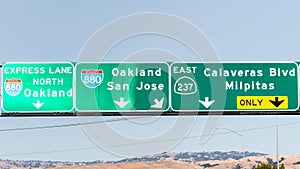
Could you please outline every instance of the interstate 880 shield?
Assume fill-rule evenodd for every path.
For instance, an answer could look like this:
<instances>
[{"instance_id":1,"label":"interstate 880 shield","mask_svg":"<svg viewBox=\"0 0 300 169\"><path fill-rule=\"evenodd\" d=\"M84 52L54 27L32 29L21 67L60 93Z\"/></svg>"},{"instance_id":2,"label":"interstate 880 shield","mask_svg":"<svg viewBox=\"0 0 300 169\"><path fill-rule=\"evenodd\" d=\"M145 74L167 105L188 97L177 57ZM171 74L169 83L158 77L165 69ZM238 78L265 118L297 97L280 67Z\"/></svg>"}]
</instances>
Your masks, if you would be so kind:
<instances>
[{"instance_id":1,"label":"interstate 880 shield","mask_svg":"<svg viewBox=\"0 0 300 169\"><path fill-rule=\"evenodd\" d=\"M104 75L103 70L82 70L81 75L81 80L84 85L89 88L95 88L99 86L102 82L104 78Z\"/></svg>"},{"instance_id":2,"label":"interstate 880 shield","mask_svg":"<svg viewBox=\"0 0 300 169\"><path fill-rule=\"evenodd\" d=\"M21 91L23 86L22 81L21 79L6 79L4 83L4 87L7 94L11 96L17 96Z\"/></svg>"}]
</instances>

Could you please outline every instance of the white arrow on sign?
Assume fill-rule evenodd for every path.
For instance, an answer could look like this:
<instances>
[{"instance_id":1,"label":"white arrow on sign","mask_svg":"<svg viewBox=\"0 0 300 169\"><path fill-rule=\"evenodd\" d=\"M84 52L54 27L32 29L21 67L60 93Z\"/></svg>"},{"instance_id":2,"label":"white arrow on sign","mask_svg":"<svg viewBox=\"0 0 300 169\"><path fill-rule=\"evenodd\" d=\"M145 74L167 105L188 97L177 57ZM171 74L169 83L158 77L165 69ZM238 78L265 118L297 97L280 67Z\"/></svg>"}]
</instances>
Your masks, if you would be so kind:
<instances>
[{"instance_id":1,"label":"white arrow on sign","mask_svg":"<svg viewBox=\"0 0 300 169\"><path fill-rule=\"evenodd\" d=\"M127 100L129 101L124 101L124 97L122 97L121 96L120 101L118 101L114 100L114 103L118 105L120 108L123 108L131 101Z\"/></svg>"},{"instance_id":2,"label":"white arrow on sign","mask_svg":"<svg viewBox=\"0 0 300 169\"><path fill-rule=\"evenodd\" d=\"M156 104L151 105L151 108L156 108L161 109L163 106L164 101L164 97L162 98L160 99L162 100L158 100L157 98L154 99L154 103Z\"/></svg>"},{"instance_id":3,"label":"white arrow on sign","mask_svg":"<svg viewBox=\"0 0 300 169\"><path fill-rule=\"evenodd\" d=\"M205 98L204 102L203 100L199 100L199 102L206 108L208 108L216 101L214 100L209 101L209 97L205 97Z\"/></svg>"},{"instance_id":4,"label":"white arrow on sign","mask_svg":"<svg viewBox=\"0 0 300 169\"><path fill-rule=\"evenodd\" d=\"M39 100L35 103L31 103L38 109L40 109L44 104L45 103L41 103Z\"/></svg>"}]
</instances>

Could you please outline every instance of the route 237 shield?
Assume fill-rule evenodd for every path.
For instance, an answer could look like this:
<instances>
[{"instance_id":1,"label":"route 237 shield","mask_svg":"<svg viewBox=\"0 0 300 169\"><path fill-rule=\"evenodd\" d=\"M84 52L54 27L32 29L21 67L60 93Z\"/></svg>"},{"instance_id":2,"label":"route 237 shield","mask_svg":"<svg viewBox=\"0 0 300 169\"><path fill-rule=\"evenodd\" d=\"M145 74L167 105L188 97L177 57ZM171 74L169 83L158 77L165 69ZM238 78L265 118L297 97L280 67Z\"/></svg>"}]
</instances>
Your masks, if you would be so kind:
<instances>
[{"instance_id":1,"label":"route 237 shield","mask_svg":"<svg viewBox=\"0 0 300 169\"><path fill-rule=\"evenodd\" d=\"M102 70L82 70L81 75L81 80L84 85L89 88L94 88L99 87L102 82L104 78L104 74Z\"/></svg>"},{"instance_id":2,"label":"route 237 shield","mask_svg":"<svg viewBox=\"0 0 300 169\"><path fill-rule=\"evenodd\" d=\"M6 79L4 83L4 87L7 94L11 96L17 96L22 91L23 83L22 85L22 80L20 79Z\"/></svg>"}]
</instances>

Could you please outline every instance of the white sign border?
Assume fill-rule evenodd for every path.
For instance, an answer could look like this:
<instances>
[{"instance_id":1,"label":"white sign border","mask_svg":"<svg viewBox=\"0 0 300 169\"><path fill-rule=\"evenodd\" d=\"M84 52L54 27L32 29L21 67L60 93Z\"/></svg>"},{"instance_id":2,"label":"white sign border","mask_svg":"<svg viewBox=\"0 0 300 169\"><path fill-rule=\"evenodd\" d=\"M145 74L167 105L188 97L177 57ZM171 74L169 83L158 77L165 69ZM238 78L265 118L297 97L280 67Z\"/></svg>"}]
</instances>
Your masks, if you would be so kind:
<instances>
[{"instance_id":1,"label":"white sign border","mask_svg":"<svg viewBox=\"0 0 300 169\"><path fill-rule=\"evenodd\" d=\"M165 103L168 104L165 109L157 110L152 109L148 110L136 110L138 109L132 110L91 110L81 110L77 108L76 99L76 95L77 89L76 84L75 85L75 91L74 89L75 95L74 94L75 108L75 112L78 113L90 112L99 113L116 113L120 112L120 114L125 113L132 113L132 114L140 112L148 113L155 112L159 113L166 112L169 110L171 110L171 107L169 103L170 99L170 80L169 76L170 72L170 65L166 62L77 62L75 66L74 73L75 78L74 81L76 83L77 79L76 80L77 70L77 66L80 64L164 64L167 66L168 74L168 90L168 94L165 96L168 97L168 101ZM81 113L80 115L82 115Z\"/></svg>"},{"instance_id":2,"label":"white sign border","mask_svg":"<svg viewBox=\"0 0 300 169\"><path fill-rule=\"evenodd\" d=\"M26 113L30 114L37 113L47 113L51 112L68 113L73 113L71 112L75 109L74 100L74 77L73 78L72 89L72 96L73 94L72 101L72 108L69 110L53 110L55 111L50 110L40 111L41 110L25 111L8 111L4 109L4 104L3 89L1 91L1 97L2 95L1 102L1 106L2 110L1 111L3 110L2 114L13 113ZM4 62L2 65L2 77L1 81L2 89L3 87L4 81L3 83L4 75L4 68L6 64L24 64L22 65L31 64L69 64L72 66L73 70L73 76L74 76L74 70L75 68L74 63L76 62Z\"/></svg>"},{"instance_id":3,"label":"white sign border","mask_svg":"<svg viewBox=\"0 0 300 169\"><path fill-rule=\"evenodd\" d=\"M295 61L243 61L239 62L235 61L236 62L225 61L221 61L223 62L172 62L172 64L170 64L169 77L170 81L171 81L172 74L171 69L173 65L174 64L178 63L193 64L215 64L213 63L220 64L224 64L222 63L229 64L246 63L251 63L270 64L274 63L281 64L295 64L296 66L297 74L296 78L297 82L297 86L298 86L297 90L298 95L297 100L298 104L296 108L292 109L286 108L288 109L277 109L279 110L273 109L238 109L228 110L222 109L224 110L206 109L208 110L201 109L181 110L177 110L172 107L172 93L169 93L170 97L170 109L171 111L180 112L189 112L193 111L202 112L217 112L221 111L226 112L259 112L257 111L266 112L272 112L276 111L281 112L294 111L298 111L300 107L299 97L300 97L299 83L300 63L299 64ZM171 82L170 83L170 85L172 85Z\"/></svg>"}]
</instances>

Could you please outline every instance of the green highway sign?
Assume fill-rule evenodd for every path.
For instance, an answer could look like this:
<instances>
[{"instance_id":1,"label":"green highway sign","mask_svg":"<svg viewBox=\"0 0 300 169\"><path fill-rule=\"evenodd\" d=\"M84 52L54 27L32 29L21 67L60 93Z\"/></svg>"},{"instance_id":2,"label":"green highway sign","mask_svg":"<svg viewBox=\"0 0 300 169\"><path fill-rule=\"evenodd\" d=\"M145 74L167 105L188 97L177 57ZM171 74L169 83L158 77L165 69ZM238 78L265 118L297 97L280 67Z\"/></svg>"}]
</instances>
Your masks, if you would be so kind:
<instances>
[{"instance_id":1,"label":"green highway sign","mask_svg":"<svg viewBox=\"0 0 300 169\"><path fill-rule=\"evenodd\" d=\"M171 78L171 106L174 111L221 111L225 110L225 111L270 110L297 110L299 102L298 99L298 65L294 62L289 62L285 63L281 62L282 63L173 63L170 70Z\"/></svg>"},{"instance_id":2,"label":"green highway sign","mask_svg":"<svg viewBox=\"0 0 300 169\"><path fill-rule=\"evenodd\" d=\"M164 63L76 63L75 69L73 63L3 63L2 68L2 98L1 105L3 113L18 112L98 112L154 112L173 111L177 112L192 111L292 111L299 111L299 67L296 62L244 63L174 63L170 64Z\"/></svg>"},{"instance_id":3,"label":"green highway sign","mask_svg":"<svg viewBox=\"0 0 300 169\"><path fill-rule=\"evenodd\" d=\"M120 112L126 112L145 111L149 112L154 111L164 111L169 109L169 73L168 75L169 66L164 63L78 63L75 68L76 72L76 110L79 111Z\"/></svg>"},{"instance_id":4,"label":"green highway sign","mask_svg":"<svg viewBox=\"0 0 300 169\"><path fill-rule=\"evenodd\" d=\"M73 71L74 67L72 63L4 63L2 66L2 108L4 112L69 112L73 110Z\"/></svg>"}]
</instances>

